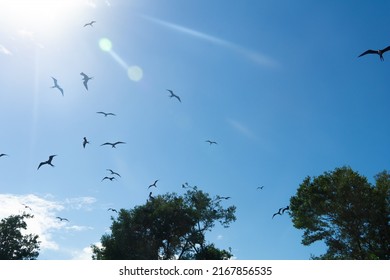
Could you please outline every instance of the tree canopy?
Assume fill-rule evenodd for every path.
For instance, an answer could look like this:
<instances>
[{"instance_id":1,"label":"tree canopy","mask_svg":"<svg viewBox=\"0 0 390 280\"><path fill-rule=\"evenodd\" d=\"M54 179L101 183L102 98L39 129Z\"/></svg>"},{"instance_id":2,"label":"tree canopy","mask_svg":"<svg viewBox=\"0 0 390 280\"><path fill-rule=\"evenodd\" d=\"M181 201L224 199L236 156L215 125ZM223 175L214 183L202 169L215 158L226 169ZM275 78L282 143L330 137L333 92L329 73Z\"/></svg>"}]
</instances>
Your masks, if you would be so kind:
<instances>
[{"instance_id":1,"label":"tree canopy","mask_svg":"<svg viewBox=\"0 0 390 280\"><path fill-rule=\"evenodd\" d=\"M182 197L174 193L169 193L155 197L151 196L144 205L137 206L129 210L121 209L116 219L112 217L111 233L103 235L101 239L102 247L93 245L93 259L134 259L138 260L147 259L153 260L160 259L226 259L232 256L228 251L215 248L214 244L206 242L205 237L206 232L211 230L218 221L223 227L229 227L230 223L235 221L235 206L223 207L221 197L212 198L206 193L191 186Z\"/></svg>"},{"instance_id":2,"label":"tree canopy","mask_svg":"<svg viewBox=\"0 0 390 280\"><path fill-rule=\"evenodd\" d=\"M290 201L290 214L295 227L304 230L302 244L309 245L317 241L323 241L327 247L326 254L312 258L321 259L390 259L390 175L386 170L375 176L375 185L370 184L366 178L360 175L349 167L342 167L313 178L307 177L299 187L296 194Z\"/></svg>"},{"instance_id":3,"label":"tree canopy","mask_svg":"<svg viewBox=\"0 0 390 280\"><path fill-rule=\"evenodd\" d=\"M36 259L39 254L39 247L40 241L38 241L38 235L28 234L22 234L22 230L27 230L27 225L24 219L27 218L31 218L34 216L27 214L23 214L21 215L12 215L0 221L0 260L29 260Z\"/></svg>"}]
</instances>

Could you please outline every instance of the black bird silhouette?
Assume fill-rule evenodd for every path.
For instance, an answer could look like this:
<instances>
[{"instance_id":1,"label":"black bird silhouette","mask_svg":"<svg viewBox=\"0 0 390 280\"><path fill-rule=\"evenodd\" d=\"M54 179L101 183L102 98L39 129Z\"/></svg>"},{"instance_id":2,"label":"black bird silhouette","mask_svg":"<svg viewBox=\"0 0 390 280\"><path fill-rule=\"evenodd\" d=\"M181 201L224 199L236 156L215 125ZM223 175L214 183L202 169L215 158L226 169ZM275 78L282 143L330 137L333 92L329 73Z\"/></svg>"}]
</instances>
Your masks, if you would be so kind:
<instances>
[{"instance_id":1,"label":"black bird silhouette","mask_svg":"<svg viewBox=\"0 0 390 280\"><path fill-rule=\"evenodd\" d=\"M122 176L119 174L120 173L115 172L111 169L106 169L108 172L109 170L112 175L116 175L120 177Z\"/></svg>"},{"instance_id":2,"label":"black bird silhouette","mask_svg":"<svg viewBox=\"0 0 390 280\"><path fill-rule=\"evenodd\" d=\"M113 181L115 179L116 181L116 178L115 177L111 177L105 176L101 181L108 179L108 180Z\"/></svg>"},{"instance_id":3,"label":"black bird silhouette","mask_svg":"<svg viewBox=\"0 0 390 280\"><path fill-rule=\"evenodd\" d=\"M83 136L83 148L85 148L86 144L89 144L90 143L85 136L84 138Z\"/></svg>"},{"instance_id":4,"label":"black bird silhouette","mask_svg":"<svg viewBox=\"0 0 390 280\"><path fill-rule=\"evenodd\" d=\"M363 56L367 54L378 54L381 61L384 61L383 55L385 52L390 50L390 46L389 46L385 48L380 50L372 50L370 49L364 52L357 57L359 57Z\"/></svg>"},{"instance_id":5,"label":"black bird silhouette","mask_svg":"<svg viewBox=\"0 0 390 280\"><path fill-rule=\"evenodd\" d=\"M179 102L181 102L181 100L179 96L173 93L173 91L169 89L166 90L171 94L170 96L171 98L174 97L177 99L178 99Z\"/></svg>"},{"instance_id":6,"label":"black bird silhouette","mask_svg":"<svg viewBox=\"0 0 390 280\"><path fill-rule=\"evenodd\" d=\"M282 215L282 213L281 212L283 208L279 208L278 212L274 213L272 217L272 219L277 215Z\"/></svg>"},{"instance_id":7,"label":"black bird silhouette","mask_svg":"<svg viewBox=\"0 0 390 280\"><path fill-rule=\"evenodd\" d=\"M215 141L207 140L204 142L208 142L210 145L215 144L219 144Z\"/></svg>"},{"instance_id":8,"label":"black bird silhouette","mask_svg":"<svg viewBox=\"0 0 390 280\"><path fill-rule=\"evenodd\" d=\"M108 208L107 212L108 211L110 211L118 213L118 211L116 209L112 208Z\"/></svg>"},{"instance_id":9,"label":"black bird silhouette","mask_svg":"<svg viewBox=\"0 0 390 280\"><path fill-rule=\"evenodd\" d=\"M257 189L263 189L265 187L263 186L259 187L261 186L257 187Z\"/></svg>"},{"instance_id":10,"label":"black bird silhouette","mask_svg":"<svg viewBox=\"0 0 390 280\"><path fill-rule=\"evenodd\" d=\"M58 83L57 79L56 79L53 77L52 77L54 84L51 88L55 88L59 89L63 96L64 96L64 92L62 88L58 85Z\"/></svg>"},{"instance_id":11,"label":"black bird silhouette","mask_svg":"<svg viewBox=\"0 0 390 280\"><path fill-rule=\"evenodd\" d=\"M106 117L109 115L116 116L114 113L108 113L100 111L95 113L102 114Z\"/></svg>"},{"instance_id":12,"label":"black bird silhouette","mask_svg":"<svg viewBox=\"0 0 390 280\"><path fill-rule=\"evenodd\" d=\"M60 220L62 222L63 221L67 221L68 222L70 221L66 218L64 218L57 216L56 218Z\"/></svg>"},{"instance_id":13,"label":"black bird silhouette","mask_svg":"<svg viewBox=\"0 0 390 280\"><path fill-rule=\"evenodd\" d=\"M155 199L152 195L152 192L150 192L149 195L150 200L154 200Z\"/></svg>"},{"instance_id":14,"label":"black bird silhouette","mask_svg":"<svg viewBox=\"0 0 390 280\"><path fill-rule=\"evenodd\" d=\"M50 155L48 160L46 161L41 162L38 167L37 169L38 169L43 165L47 164L52 166L53 168L54 166L52 163L53 158L57 155Z\"/></svg>"},{"instance_id":15,"label":"black bird silhouette","mask_svg":"<svg viewBox=\"0 0 390 280\"><path fill-rule=\"evenodd\" d=\"M154 183L148 186L148 189L152 187L157 187L156 183L160 180L155 180Z\"/></svg>"},{"instance_id":16,"label":"black bird silhouette","mask_svg":"<svg viewBox=\"0 0 390 280\"><path fill-rule=\"evenodd\" d=\"M86 89L88 90L88 81L91 79L93 79L93 77L90 77L85 74L85 73L82 72L79 74L83 76L83 83Z\"/></svg>"},{"instance_id":17,"label":"black bird silhouette","mask_svg":"<svg viewBox=\"0 0 390 280\"><path fill-rule=\"evenodd\" d=\"M289 206L286 206L286 207L282 209L281 213L282 215L285 211L289 210Z\"/></svg>"},{"instance_id":18,"label":"black bird silhouette","mask_svg":"<svg viewBox=\"0 0 390 280\"><path fill-rule=\"evenodd\" d=\"M32 208L29 206L25 204L21 204L25 207L24 208L28 209L32 211Z\"/></svg>"},{"instance_id":19,"label":"black bird silhouette","mask_svg":"<svg viewBox=\"0 0 390 280\"><path fill-rule=\"evenodd\" d=\"M97 22L96 21L92 21L90 22L85 24L84 27L88 26L88 25L92 27L93 27L93 24Z\"/></svg>"},{"instance_id":20,"label":"black bird silhouette","mask_svg":"<svg viewBox=\"0 0 390 280\"><path fill-rule=\"evenodd\" d=\"M110 145L113 147L111 148L116 148L116 145L119 144L125 144L127 143L120 141L118 141L114 143L107 142L100 145L102 146L105 145Z\"/></svg>"},{"instance_id":21,"label":"black bird silhouette","mask_svg":"<svg viewBox=\"0 0 390 280\"><path fill-rule=\"evenodd\" d=\"M1 157L6 156L10 156L7 154L1 153L0 156Z\"/></svg>"}]
</instances>

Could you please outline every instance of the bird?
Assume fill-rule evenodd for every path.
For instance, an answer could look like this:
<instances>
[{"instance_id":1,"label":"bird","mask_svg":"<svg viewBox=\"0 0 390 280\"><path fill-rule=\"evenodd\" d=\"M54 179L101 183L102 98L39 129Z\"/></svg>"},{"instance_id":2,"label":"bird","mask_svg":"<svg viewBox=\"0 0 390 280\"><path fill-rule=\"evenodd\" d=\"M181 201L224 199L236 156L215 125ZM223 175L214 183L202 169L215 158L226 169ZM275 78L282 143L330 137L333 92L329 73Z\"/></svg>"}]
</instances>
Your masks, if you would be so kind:
<instances>
[{"instance_id":1,"label":"bird","mask_svg":"<svg viewBox=\"0 0 390 280\"><path fill-rule=\"evenodd\" d=\"M285 211L289 210L289 206L285 206L287 207L283 208L281 213L282 215Z\"/></svg>"},{"instance_id":2,"label":"bird","mask_svg":"<svg viewBox=\"0 0 390 280\"><path fill-rule=\"evenodd\" d=\"M265 187L263 186L259 187L261 186L257 187L257 189L263 189Z\"/></svg>"},{"instance_id":3,"label":"bird","mask_svg":"<svg viewBox=\"0 0 390 280\"><path fill-rule=\"evenodd\" d=\"M171 98L174 97L177 99L178 99L179 102L181 102L181 100L179 96L173 93L173 91L169 89L166 90L171 94L170 96Z\"/></svg>"},{"instance_id":4,"label":"bird","mask_svg":"<svg viewBox=\"0 0 390 280\"><path fill-rule=\"evenodd\" d=\"M226 197L224 197L217 195L216 198L218 200L225 199L226 200L232 198L230 196Z\"/></svg>"},{"instance_id":5,"label":"bird","mask_svg":"<svg viewBox=\"0 0 390 280\"><path fill-rule=\"evenodd\" d=\"M40 162L40 164L39 164L37 169L38 169L43 165L48 164L52 166L53 168L54 166L52 163L53 158L58 155L50 155L48 160L46 161Z\"/></svg>"},{"instance_id":6,"label":"bird","mask_svg":"<svg viewBox=\"0 0 390 280\"><path fill-rule=\"evenodd\" d=\"M107 212L108 211L110 211L118 213L118 211L116 209L112 208L108 208Z\"/></svg>"},{"instance_id":7,"label":"bird","mask_svg":"<svg viewBox=\"0 0 390 280\"><path fill-rule=\"evenodd\" d=\"M274 213L272 217L272 219L277 215L282 215L282 213L281 212L283 208L279 208L278 212Z\"/></svg>"},{"instance_id":8,"label":"bird","mask_svg":"<svg viewBox=\"0 0 390 280\"><path fill-rule=\"evenodd\" d=\"M156 183L160 180L155 180L154 183L148 186L148 189L152 187L157 187Z\"/></svg>"},{"instance_id":9,"label":"bird","mask_svg":"<svg viewBox=\"0 0 390 280\"><path fill-rule=\"evenodd\" d=\"M1 153L0 156L1 157L6 156L10 156L7 154Z\"/></svg>"},{"instance_id":10,"label":"bird","mask_svg":"<svg viewBox=\"0 0 390 280\"><path fill-rule=\"evenodd\" d=\"M84 138L83 136L83 148L85 148L86 144L89 144L90 143L85 136Z\"/></svg>"},{"instance_id":11,"label":"bird","mask_svg":"<svg viewBox=\"0 0 390 280\"><path fill-rule=\"evenodd\" d=\"M64 92L62 88L58 85L58 82L56 78L52 77L54 84L51 88L55 88L59 89L62 94L62 96L64 96Z\"/></svg>"},{"instance_id":12,"label":"bird","mask_svg":"<svg viewBox=\"0 0 390 280\"><path fill-rule=\"evenodd\" d=\"M113 147L111 148L116 148L116 145L119 144L125 144L127 143L120 141L118 141L114 143L107 142L100 145L102 146L105 145L110 145Z\"/></svg>"},{"instance_id":13,"label":"bird","mask_svg":"<svg viewBox=\"0 0 390 280\"><path fill-rule=\"evenodd\" d=\"M111 177L105 176L101 181L108 179L108 180L113 181L115 179L116 181L116 178L115 177Z\"/></svg>"},{"instance_id":14,"label":"bird","mask_svg":"<svg viewBox=\"0 0 390 280\"><path fill-rule=\"evenodd\" d=\"M219 144L215 141L207 140L204 142L208 142L210 145L215 144Z\"/></svg>"},{"instance_id":15,"label":"bird","mask_svg":"<svg viewBox=\"0 0 390 280\"><path fill-rule=\"evenodd\" d=\"M93 20L93 21L90 22L85 24L84 27L88 26L88 25L92 27L93 27L93 24L97 22Z\"/></svg>"},{"instance_id":16,"label":"bird","mask_svg":"<svg viewBox=\"0 0 390 280\"><path fill-rule=\"evenodd\" d=\"M86 89L88 90L88 81L91 79L93 79L93 77L90 77L85 74L85 73L82 72L79 74L83 76L83 83Z\"/></svg>"},{"instance_id":17,"label":"bird","mask_svg":"<svg viewBox=\"0 0 390 280\"><path fill-rule=\"evenodd\" d=\"M378 54L381 61L384 61L383 55L385 52L390 50L390 46L387 46L386 48L378 50L372 50L370 49L364 52L357 57L359 57L363 56L367 54Z\"/></svg>"},{"instance_id":18,"label":"bird","mask_svg":"<svg viewBox=\"0 0 390 280\"><path fill-rule=\"evenodd\" d=\"M100 111L95 113L102 114L106 117L109 115L116 116L114 113L108 113Z\"/></svg>"},{"instance_id":19,"label":"bird","mask_svg":"<svg viewBox=\"0 0 390 280\"><path fill-rule=\"evenodd\" d=\"M152 192L150 192L149 195L150 200L154 200L155 199L152 195Z\"/></svg>"},{"instance_id":20,"label":"bird","mask_svg":"<svg viewBox=\"0 0 390 280\"><path fill-rule=\"evenodd\" d=\"M122 176L118 173L116 172L115 172L111 169L107 169L105 170L110 171L112 175L116 175L120 177Z\"/></svg>"},{"instance_id":21,"label":"bird","mask_svg":"<svg viewBox=\"0 0 390 280\"><path fill-rule=\"evenodd\" d=\"M68 222L70 221L66 218L64 218L57 216L56 218L60 220L62 222L63 221L67 221Z\"/></svg>"},{"instance_id":22,"label":"bird","mask_svg":"<svg viewBox=\"0 0 390 280\"><path fill-rule=\"evenodd\" d=\"M29 206L25 204L21 204L25 207L24 208L28 209L32 211L32 208Z\"/></svg>"}]
</instances>

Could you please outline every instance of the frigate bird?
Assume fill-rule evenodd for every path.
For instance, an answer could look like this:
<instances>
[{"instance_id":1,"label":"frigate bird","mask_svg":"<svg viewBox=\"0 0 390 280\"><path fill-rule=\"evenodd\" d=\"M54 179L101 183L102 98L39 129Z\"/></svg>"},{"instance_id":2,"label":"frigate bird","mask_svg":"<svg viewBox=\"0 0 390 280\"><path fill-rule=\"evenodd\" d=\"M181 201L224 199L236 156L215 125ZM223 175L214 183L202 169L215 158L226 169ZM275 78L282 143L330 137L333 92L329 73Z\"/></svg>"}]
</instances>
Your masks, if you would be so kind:
<instances>
[{"instance_id":1,"label":"frigate bird","mask_svg":"<svg viewBox=\"0 0 390 280\"><path fill-rule=\"evenodd\" d=\"M208 142L210 145L215 144L219 144L215 141L207 140L204 142Z\"/></svg>"},{"instance_id":2,"label":"frigate bird","mask_svg":"<svg viewBox=\"0 0 390 280\"><path fill-rule=\"evenodd\" d=\"M156 185L159 180L155 180L154 183L148 186L148 189L152 187L157 187L157 185Z\"/></svg>"},{"instance_id":3,"label":"frigate bird","mask_svg":"<svg viewBox=\"0 0 390 280\"><path fill-rule=\"evenodd\" d=\"M220 199L225 199L226 200L232 198L230 196L226 197L223 197L218 195L217 194L216 199L222 200Z\"/></svg>"},{"instance_id":4,"label":"frigate bird","mask_svg":"<svg viewBox=\"0 0 390 280\"><path fill-rule=\"evenodd\" d=\"M109 170L112 175L116 175L120 177L122 176L119 174L120 173L115 172L111 169L106 169L108 172Z\"/></svg>"},{"instance_id":5,"label":"frigate bird","mask_svg":"<svg viewBox=\"0 0 390 280\"><path fill-rule=\"evenodd\" d=\"M108 113L100 111L95 113L102 114L106 117L109 115L116 116L114 113Z\"/></svg>"},{"instance_id":6,"label":"frigate bird","mask_svg":"<svg viewBox=\"0 0 390 280\"><path fill-rule=\"evenodd\" d=\"M278 212L274 213L272 217L272 219L277 215L282 215L282 213L281 212L283 208L279 208Z\"/></svg>"},{"instance_id":7,"label":"frigate bird","mask_svg":"<svg viewBox=\"0 0 390 280\"><path fill-rule=\"evenodd\" d=\"M174 93L172 90L168 89L167 90L170 94L169 98L170 96L171 98L174 97L180 102L181 102L181 100L179 96L175 94Z\"/></svg>"},{"instance_id":8,"label":"frigate bird","mask_svg":"<svg viewBox=\"0 0 390 280\"><path fill-rule=\"evenodd\" d=\"M97 22L93 20L93 21L90 22L85 24L84 27L89 26L93 27L93 24Z\"/></svg>"},{"instance_id":9,"label":"frigate bird","mask_svg":"<svg viewBox=\"0 0 390 280\"><path fill-rule=\"evenodd\" d=\"M257 187L257 189L263 189L265 187L263 186L259 187L261 186Z\"/></svg>"},{"instance_id":10,"label":"frigate bird","mask_svg":"<svg viewBox=\"0 0 390 280\"><path fill-rule=\"evenodd\" d=\"M43 165L47 164L52 166L53 168L54 166L52 163L53 158L57 155L50 155L48 160L46 161L41 162L38 167L37 169L38 169Z\"/></svg>"},{"instance_id":11,"label":"frigate bird","mask_svg":"<svg viewBox=\"0 0 390 280\"><path fill-rule=\"evenodd\" d=\"M127 143L120 141L118 141L114 143L107 142L100 145L102 146L105 145L110 145L113 147L111 148L116 148L116 145L119 144L125 144Z\"/></svg>"},{"instance_id":12,"label":"frigate bird","mask_svg":"<svg viewBox=\"0 0 390 280\"><path fill-rule=\"evenodd\" d=\"M6 156L10 156L7 154L1 153L0 156L1 157Z\"/></svg>"},{"instance_id":13,"label":"frigate bird","mask_svg":"<svg viewBox=\"0 0 390 280\"><path fill-rule=\"evenodd\" d=\"M83 136L83 148L85 148L86 144L89 144L90 143L85 136L84 138Z\"/></svg>"},{"instance_id":14,"label":"frigate bird","mask_svg":"<svg viewBox=\"0 0 390 280\"><path fill-rule=\"evenodd\" d=\"M56 218L60 220L62 222L63 221L67 221L68 222L70 221L66 218L64 218L57 216Z\"/></svg>"},{"instance_id":15,"label":"frigate bird","mask_svg":"<svg viewBox=\"0 0 390 280\"><path fill-rule=\"evenodd\" d=\"M51 88L57 88L62 94L64 97L64 92L62 88L58 85L58 82L56 78L52 77L54 84Z\"/></svg>"},{"instance_id":16,"label":"frigate bird","mask_svg":"<svg viewBox=\"0 0 390 280\"><path fill-rule=\"evenodd\" d=\"M83 76L83 83L86 89L88 90L88 81L91 79L93 79L93 77L89 77L89 76L82 72L79 74Z\"/></svg>"},{"instance_id":17,"label":"frigate bird","mask_svg":"<svg viewBox=\"0 0 390 280\"><path fill-rule=\"evenodd\" d=\"M108 208L107 211L110 211L118 213L118 211L116 209L112 208Z\"/></svg>"},{"instance_id":18,"label":"frigate bird","mask_svg":"<svg viewBox=\"0 0 390 280\"><path fill-rule=\"evenodd\" d=\"M115 179L116 181L116 178L114 177L110 177L106 176L100 181L107 180L113 181Z\"/></svg>"},{"instance_id":19,"label":"frigate bird","mask_svg":"<svg viewBox=\"0 0 390 280\"><path fill-rule=\"evenodd\" d=\"M390 46L387 47L383 49L378 50L374 50L370 49L364 52L357 57L359 57L363 56L367 54L375 54L379 55L380 60L383 61L384 61L383 55L385 52L390 50Z\"/></svg>"}]
</instances>

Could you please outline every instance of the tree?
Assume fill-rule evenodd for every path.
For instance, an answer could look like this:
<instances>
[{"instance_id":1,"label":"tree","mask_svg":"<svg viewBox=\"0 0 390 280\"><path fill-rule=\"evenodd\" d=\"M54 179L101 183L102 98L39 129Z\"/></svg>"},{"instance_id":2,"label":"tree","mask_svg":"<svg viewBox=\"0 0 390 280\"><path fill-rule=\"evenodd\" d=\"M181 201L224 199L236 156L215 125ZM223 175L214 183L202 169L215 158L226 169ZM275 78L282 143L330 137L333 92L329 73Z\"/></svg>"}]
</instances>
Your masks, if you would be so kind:
<instances>
[{"instance_id":1,"label":"tree","mask_svg":"<svg viewBox=\"0 0 390 280\"><path fill-rule=\"evenodd\" d=\"M23 213L25 214L19 215L12 215L7 218L2 219L0 222L0 260L29 260L36 259L39 254L39 247L40 241L38 241L38 235L28 234L23 235L21 231L27 229L27 225L24 219L33 217L32 215Z\"/></svg>"},{"instance_id":2,"label":"tree","mask_svg":"<svg viewBox=\"0 0 390 280\"><path fill-rule=\"evenodd\" d=\"M304 229L302 244L309 245L317 241L323 241L327 246L327 252L314 259L390 259L390 173L384 171L375 176L375 185L370 184L366 178L360 175L349 167L341 167L314 178L306 177L294 196L290 200L290 213L294 226L299 229Z\"/></svg>"},{"instance_id":3,"label":"tree","mask_svg":"<svg viewBox=\"0 0 390 280\"><path fill-rule=\"evenodd\" d=\"M213 244L206 243L205 233L213 228L216 222L227 228L235 219L235 205L225 208L221 206L222 199L218 197L212 199L208 194L201 191L192 186L182 197L173 192L149 198L145 205L137 206L130 210L120 209L117 219L112 218L111 233L103 235L101 239L102 248L92 244L93 254L93 259L134 259L138 260L145 259L205 259L209 258L218 259L224 259L232 256L229 252L215 248Z\"/></svg>"}]
</instances>

